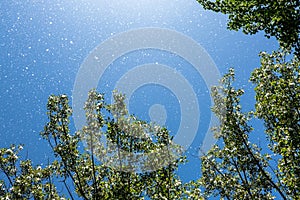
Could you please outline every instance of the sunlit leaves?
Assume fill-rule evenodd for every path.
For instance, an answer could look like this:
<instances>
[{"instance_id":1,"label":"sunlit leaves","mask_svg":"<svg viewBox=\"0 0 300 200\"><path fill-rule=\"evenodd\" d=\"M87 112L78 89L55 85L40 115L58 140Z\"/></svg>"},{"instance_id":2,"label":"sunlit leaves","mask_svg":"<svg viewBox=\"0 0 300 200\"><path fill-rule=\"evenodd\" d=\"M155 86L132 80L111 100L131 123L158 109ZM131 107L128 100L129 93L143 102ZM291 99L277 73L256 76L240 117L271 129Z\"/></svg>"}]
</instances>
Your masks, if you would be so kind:
<instances>
[{"instance_id":1,"label":"sunlit leaves","mask_svg":"<svg viewBox=\"0 0 300 200\"><path fill-rule=\"evenodd\" d=\"M23 146L0 149L0 168L6 178L0 181L0 195L9 199L27 199L31 198L40 199L64 199L57 192L52 180L62 183L68 193L67 196L72 199L79 197L83 199L143 199L147 198L156 199L174 199L187 198L185 189L189 187L190 198L199 197L200 193L196 187L188 184L183 184L175 173L175 171L180 163L184 162L184 158L180 156L181 148L173 144L168 129L137 119L134 115L129 115L124 101L125 96L116 92L113 93L114 104L107 104L104 100L104 96L94 90L91 90L84 108L86 112L86 124L81 130L74 133L70 133L70 119L72 112L67 95L50 95L47 105L49 121L40 135L47 140L54 153L55 159L44 168L40 166L33 167L30 160L19 161L18 152ZM80 149L81 142L85 144L86 150ZM136 167L140 167L142 171L138 172ZM105 137L106 143L102 142Z\"/></svg>"},{"instance_id":2,"label":"sunlit leaves","mask_svg":"<svg viewBox=\"0 0 300 200\"><path fill-rule=\"evenodd\" d=\"M283 199L299 199L300 167L300 101L300 64L299 59L295 56L291 56L284 51L270 54L263 52L260 54L261 58L261 67L254 70L250 80L256 84L255 90L256 94L256 112L242 113L239 98L239 96L243 94L243 90L236 90L233 86L234 74L232 69L224 77L222 81L222 86L212 88L215 106L212 109L220 119L220 126L215 129L215 135L222 143L213 147L206 155L202 156L202 176L200 182L204 188L204 192L206 196L214 195L229 199L273 199L276 192ZM249 142L249 134L253 129L248 125L248 121L253 115L265 121L265 131L269 141L269 148L274 154L272 155L260 153L261 149Z\"/></svg>"},{"instance_id":3,"label":"sunlit leaves","mask_svg":"<svg viewBox=\"0 0 300 200\"><path fill-rule=\"evenodd\" d=\"M260 149L249 142L249 134L252 129L248 124L249 114L242 113L239 98L243 93L243 91L239 89L237 90L232 86L234 78L234 72L231 68L229 73L225 75L221 82L222 86L213 89L213 94L215 105L213 109L219 118L221 123L219 128L215 130L215 134L223 144L219 146L215 145L207 154L201 157L202 165L202 176L200 180L201 185L205 188L205 196L218 196L229 199L273 199L272 191L274 187L274 183L266 169L268 167L267 158L260 154Z\"/></svg>"},{"instance_id":4,"label":"sunlit leaves","mask_svg":"<svg viewBox=\"0 0 300 200\"><path fill-rule=\"evenodd\" d=\"M239 190L235 186L244 188L244 184L241 180L242 176L236 176L240 162L236 165L234 160L230 163L232 157L243 162L252 157L254 165L246 170L251 169L251 173L245 175L247 181L253 174L252 167L259 167L257 173L262 173L252 182L266 199L271 198L272 190L276 190L283 199L300 199L300 161L299 157L300 151L300 64L299 60L300 50L300 2L295 0L270 1L248 0L218 0L214 1L204 0L196 0L207 9L227 14L229 19L228 28L232 30L241 30L247 34L254 34L263 30L267 38L274 36L280 44L280 52L275 52L271 54L261 52L261 67L255 70L251 77L251 81L256 84L256 107L255 116L265 121L266 134L269 140L269 148L275 155L261 155L256 147L247 145L249 129L247 124L246 115L241 113L238 104L237 93L231 92L225 82L224 87L214 88L212 92L216 103L213 109L221 121L221 126L216 129L216 137L224 141L224 147L215 146L202 160L204 173L203 179L210 184L206 188L209 194L217 194L229 198ZM246 160L238 157L243 156L246 152L250 153ZM245 145L246 149L238 149L241 144ZM266 172L272 172L272 178ZM213 177L205 179L205 175ZM246 198L241 194L238 198ZM288 53L294 53L294 57ZM269 166L269 170L263 169ZM250 188L248 195L252 192ZM224 173L221 169L226 169ZM273 162L272 166L268 163Z\"/></svg>"},{"instance_id":5,"label":"sunlit leaves","mask_svg":"<svg viewBox=\"0 0 300 200\"><path fill-rule=\"evenodd\" d=\"M265 32L266 37L274 36L283 48L288 49L295 48L297 56L300 56L300 40L299 36L300 28L300 4L298 0L282 0L278 1L274 0L268 0L264 1L258 0L218 0L214 1L206 0L196 0L207 9L227 14L229 19L228 24L228 28L232 30L237 30L242 29L245 34L254 34L262 30Z\"/></svg>"},{"instance_id":6,"label":"sunlit leaves","mask_svg":"<svg viewBox=\"0 0 300 200\"><path fill-rule=\"evenodd\" d=\"M32 198L37 199L65 199L58 194L55 187L52 182L53 167L50 165L45 168L39 166L33 167L30 160L20 161L19 158L19 150L22 150L22 146L17 147L13 145L9 148L4 148L0 149L0 172L4 174L5 178L2 180L0 180L0 199L28 199Z\"/></svg>"},{"instance_id":7,"label":"sunlit leaves","mask_svg":"<svg viewBox=\"0 0 300 200\"><path fill-rule=\"evenodd\" d=\"M253 72L251 80L256 84L256 115L265 121L266 128L266 132L270 140L270 144L269 146L272 151L280 156L278 163L278 175L281 179L282 183L288 188L287 192L296 199L300 198L300 116L300 62L297 57L289 58L290 56L284 52L275 52L272 54L263 53L261 55L261 67L257 69Z\"/></svg>"}]
</instances>

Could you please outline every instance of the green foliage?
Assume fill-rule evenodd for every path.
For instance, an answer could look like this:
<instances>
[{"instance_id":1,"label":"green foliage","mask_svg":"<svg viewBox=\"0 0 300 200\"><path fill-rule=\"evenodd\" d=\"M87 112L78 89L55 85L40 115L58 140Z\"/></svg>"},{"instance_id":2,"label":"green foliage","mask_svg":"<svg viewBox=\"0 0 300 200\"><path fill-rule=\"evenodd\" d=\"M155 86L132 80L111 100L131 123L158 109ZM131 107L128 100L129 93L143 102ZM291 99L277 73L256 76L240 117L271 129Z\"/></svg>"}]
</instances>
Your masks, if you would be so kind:
<instances>
[{"instance_id":1,"label":"green foliage","mask_svg":"<svg viewBox=\"0 0 300 200\"><path fill-rule=\"evenodd\" d=\"M239 97L243 94L242 90L233 88L234 72L232 68L224 77L221 82L223 86L213 87L212 92L215 104L213 110L220 119L220 126L215 129L215 135L219 140L220 144L215 146L206 154L201 157L202 165L202 176L200 179L200 183L204 189L204 194L207 198L212 195L228 199L273 199L275 194L279 195L282 199L300 199L300 193L300 124L300 64L299 60L296 56L290 60L286 58L291 57L284 52L276 52L269 54L263 52L261 55L261 67L255 70L251 77L251 81L256 84L256 112L242 113ZM266 130L265 131L266 135L269 140L269 148L273 155L262 154L260 148L249 141L249 135L252 131L252 127L248 125L253 115L264 121Z\"/></svg>"},{"instance_id":2,"label":"green foliage","mask_svg":"<svg viewBox=\"0 0 300 200\"><path fill-rule=\"evenodd\" d=\"M263 156L257 146L249 142L249 134L252 129L247 123L250 116L241 112L241 107L239 103L239 96L243 94L242 90L236 90L232 85L234 74L232 68L230 71L222 80L223 87L216 87L212 89L215 102L214 111L221 120L221 124L219 128L215 130L215 134L218 139L224 143L221 145L215 145L206 155L202 156L202 177L200 180L201 184L205 187L205 192L206 196L214 195L229 199L273 199L272 192L273 187L276 186L266 169L269 165L267 156Z\"/></svg>"},{"instance_id":3,"label":"green foliage","mask_svg":"<svg viewBox=\"0 0 300 200\"><path fill-rule=\"evenodd\" d=\"M154 172L136 173L133 158L133 153L142 152L144 153L170 143L169 135L166 129L155 126L156 141L155 143L145 130L154 129L151 125L137 119L133 116L129 116L124 102L125 96L114 92L114 104L109 105L105 104L103 95L92 90L85 105L87 124L81 131L77 132L72 136L69 132L69 119L71 112L66 96L51 96L48 103L49 117L50 121L42 134L48 141L58 159L56 173L64 178L64 183L70 177L75 186L76 191L79 196L85 199L143 199L145 195L153 199L178 199L181 192L181 182L174 173L180 160L175 160L167 165L162 166ZM78 149L78 144L81 139L86 143L87 151L82 153ZM104 135L108 140L106 148L100 140Z\"/></svg>"},{"instance_id":4,"label":"green foliage","mask_svg":"<svg viewBox=\"0 0 300 200\"><path fill-rule=\"evenodd\" d=\"M235 30L242 29L245 34L254 34L259 31L264 30L267 37L275 36L282 48L288 49L295 48L298 56L300 55L300 16L300 4L299 0L263 0L265 1L257 0L218 0L214 1L206 0L196 0L206 9L227 14L229 19L228 24L228 29Z\"/></svg>"},{"instance_id":5,"label":"green foliage","mask_svg":"<svg viewBox=\"0 0 300 200\"><path fill-rule=\"evenodd\" d=\"M32 198L37 199L64 199L64 197L58 194L54 185L52 181L54 169L52 165L48 165L45 169L40 166L33 167L30 160L26 160L22 161L19 160L19 151L23 149L23 146L19 145L17 148L14 144L9 148L4 148L0 149L0 171L5 175L7 179L0 180L0 199L28 199Z\"/></svg>"},{"instance_id":6,"label":"green foliage","mask_svg":"<svg viewBox=\"0 0 300 200\"><path fill-rule=\"evenodd\" d=\"M79 197L83 199L143 199L147 197L151 199L201 199L201 195L196 183L183 184L175 172L178 165L186 160L182 156L176 157L182 152L180 148L172 143L169 133L166 129L153 124L142 121L133 116L129 115L124 102L125 96L114 92L114 104L106 104L102 95L92 89L85 105L87 124L79 132L70 133L70 119L72 112L66 95L55 96L51 95L48 100L47 108L49 121L40 135L47 140L55 156L55 160L43 169L39 166L33 167L29 160L20 161L20 166L16 165L18 150L13 146L8 149L0 149L0 168L6 178L0 181L0 190L1 198L20 199L64 199L57 192L53 183L53 179L63 183L70 199L74 199ZM141 162L142 156L133 157L137 154L146 155L145 162ZM100 140L105 135L107 142L106 147ZM87 148L82 152L79 146L83 142ZM138 168L143 171L137 172Z\"/></svg>"},{"instance_id":7,"label":"green foliage","mask_svg":"<svg viewBox=\"0 0 300 200\"><path fill-rule=\"evenodd\" d=\"M19 154L23 147L13 145L9 148L0 148L0 199L66 199L66 195L71 199L146 199L205 199L213 196L225 199L274 199L275 195L283 199L300 199L300 48L299 31L300 27L299 1L294 1L222 0L211 1L205 0L197 0L204 8L227 14L229 18L228 27L233 30L241 29L247 34L254 34L263 29L267 37L275 36L284 50L270 54L261 53L261 67L254 70L250 80L255 84L256 99L255 112L242 113L240 98L244 91L233 87L234 73L233 68L222 78L221 85L212 88L214 103L213 110L220 120L220 125L214 129L215 136L219 141L209 152L201 156L201 165L202 177L198 180L183 184L175 172L180 164L186 161L181 155L182 149L173 143L167 129L138 119L129 113L124 102L125 96L115 92L113 105L105 103L104 96L94 90L90 92L84 108L86 112L86 124L80 131L70 133L70 119L72 112L67 95L49 96L47 107L49 121L41 134L53 150L55 159L44 167L32 165L30 160L21 160ZM249 122L254 117L263 120L271 154L263 154L262 149L250 141L250 135L254 132ZM64 195L56 190L56 182L61 182L68 193ZM295 56L288 55L295 50ZM84 143L85 149L79 147ZM106 144L102 141L106 137Z\"/></svg>"},{"instance_id":8,"label":"green foliage","mask_svg":"<svg viewBox=\"0 0 300 200\"><path fill-rule=\"evenodd\" d=\"M275 193L283 199L300 199L300 163L299 159L300 149L300 64L299 60L300 50L300 2L295 0L269 1L247 0L218 0L214 1L204 0L196 0L207 9L227 14L229 18L228 28L232 30L242 29L245 34L254 34L261 30L265 31L266 37L275 36L281 47L279 51L271 54L261 52L261 67L254 71L250 80L255 84L256 100L255 112L242 113L239 97L243 92L232 87L234 76L232 69L222 80L222 86L213 88L212 92L215 104L213 110L219 118L221 123L215 130L215 134L221 145L215 145L207 154L202 156L202 171L203 175L200 180L205 196L213 195L229 199L272 199ZM265 134L269 141L269 149L272 155L262 154L260 148L249 142L249 135L253 128L248 125L252 116L263 120L265 125ZM294 52L294 57L288 54Z\"/></svg>"},{"instance_id":9,"label":"green foliage","mask_svg":"<svg viewBox=\"0 0 300 200\"><path fill-rule=\"evenodd\" d=\"M264 120L266 128L266 133L270 141L269 147L274 153L279 155L277 175L287 189L287 193L296 199L300 199L300 62L297 56L287 62L286 53L282 52L275 52L270 55L265 53L261 53L261 67L257 69L253 72L251 80L257 85L255 89L256 93L256 115L260 118Z\"/></svg>"}]
</instances>

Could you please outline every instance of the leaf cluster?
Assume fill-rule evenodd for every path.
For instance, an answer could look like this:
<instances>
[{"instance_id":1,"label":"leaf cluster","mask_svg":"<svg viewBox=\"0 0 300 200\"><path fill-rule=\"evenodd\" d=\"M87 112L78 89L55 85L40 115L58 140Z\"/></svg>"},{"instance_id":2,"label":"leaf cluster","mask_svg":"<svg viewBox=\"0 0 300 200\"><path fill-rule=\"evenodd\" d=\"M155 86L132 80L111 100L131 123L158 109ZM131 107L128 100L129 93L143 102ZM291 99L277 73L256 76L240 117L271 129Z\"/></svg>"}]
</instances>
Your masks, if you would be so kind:
<instances>
[{"instance_id":1,"label":"leaf cluster","mask_svg":"<svg viewBox=\"0 0 300 200\"><path fill-rule=\"evenodd\" d=\"M0 182L0 199L63 199L67 197L71 199L142 199L148 198L153 199L200 199L200 191L196 183L183 184L180 179L175 173L179 164L185 162L185 158L181 155L181 148L172 143L172 139L167 129L151 123L147 123L129 114L124 102L125 96L114 91L114 103L110 104L105 103L103 95L91 89L84 108L86 112L86 125L80 130L74 133L70 132L70 119L72 112L67 95L51 95L48 100L47 107L49 120L41 134L53 151L55 159L44 168L40 166L34 167L29 160L19 161L18 152L22 147L17 148L13 147L0 149L0 169L4 174L4 178ZM63 184L66 194L57 191L54 182ZM81 143L85 145L85 149L80 148ZM16 162L21 162L19 167Z\"/></svg>"},{"instance_id":2,"label":"leaf cluster","mask_svg":"<svg viewBox=\"0 0 300 200\"><path fill-rule=\"evenodd\" d=\"M300 2L297 0L226 0L218 0L214 1L206 0L197 0L204 8L228 15L228 28L232 30L237 30L242 29L243 32L247 34L254 34L260 31L264 31L266 36L268 37L274 36L278 41L281 47L285 49L295 49L296 55L300 56Z\"/></svg>"},{"instance_id":3,"label":"leaf cluster","mask_svg":"<svg viewBox=\"0 0 300 200\"><path fill-rule=\"evenodd\" d=\"M234 70L231 68L221 81L221 86L212 88L212 92L214 100L214 105L213 110L220 120L220 126L215 129L215 135L219 140L220 144L216 145L206 154L201 157L202 167L201 165L202 175L199 182L204 189L204 194L207 198L212 195L228 199L274 199L276 195L283 199L299 199L300 192L299 188L300 178L299 163L300 143L300 64L297 56L289 57L286 51L269 54L264 52L260 54L261 58L261 67L254 70L250 80L255 84L256 99L255 112L243 113L241 109L240 100L243 90L237 89L233 86L234 78ZM265 134L269 143L269 149L272 154L263 154L261 149L256 145L251 143L249 137L253 129L248 122L254 117L262 119L265 125Z\"/></svg>"}]
</instances>

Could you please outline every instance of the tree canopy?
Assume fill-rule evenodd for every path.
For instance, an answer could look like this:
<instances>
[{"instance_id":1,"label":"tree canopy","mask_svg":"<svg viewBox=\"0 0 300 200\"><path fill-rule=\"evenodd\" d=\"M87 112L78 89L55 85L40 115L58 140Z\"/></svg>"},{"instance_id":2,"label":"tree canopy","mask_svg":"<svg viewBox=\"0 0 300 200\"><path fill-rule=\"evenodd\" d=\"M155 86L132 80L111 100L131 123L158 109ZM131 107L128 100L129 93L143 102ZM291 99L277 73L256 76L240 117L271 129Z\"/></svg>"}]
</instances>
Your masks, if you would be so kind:
<instances>
[{"instance_id":1,"label":"tree canopy","mask_svg":"<svg viewBox=\"0 0 300 200\"><path fill-rule=\"evenodd\" d=\"M299 1L275 0L258 1L218 0L214 1L198 0L206 9L224 13L229 16L228 28L235 30L241 29L248 34L254 34L264 29L267 37L274 36L279 41L281 48L271 53L260 52L261 65L253 71L250 80L255 86L255 110L247 112L243 111L240 99L244 91L234 85L235 78L234 69L225 74L220 85L212 88L212 97L215 103L211 110L219 117L220 125L214 128L214 133L218 141L207 153L200 155L202 177L184 184L176 173L178 166L186 161L179 146L173 143L168 129L141 120L129 114L124 101L125 95L114 93L114 103L107 105L102 94L94 90L90 91L84 108L86 112L86 125L79 131L71 132L70 121L72 110L66 95L50 95L47 105L48 122L40 134L47 142L51 148L54 156L45 166L34 166L29 158L22 159L19 152L23 149L23 145L14 145L0 149L0 199L158 199L207 199L211 197L226 199L273 199L277 196L281 199L300 199L300 85L299 34ZM265 135L269 149L264 149L250 139L255 134ZM261 120L265 125L256 131L250 124L253 119ZM65 186L64 193L57 189L58 184ZM104 136L107 140L106 146L100 141ZM148 155L142 158L139 153ZM85 149L79 146L84 143Z\"/></svg>"},{"instance_id":2,"label":"tree canopy","mask_svg":"<svg viewBox=\"0 0 300 200\"><path fill-rule=\"evenodd\" d=\"M300 155L300 92L300 64L299 60L296 56L287 62L285 58L285 53L279 52L274 52L273 54L261 53L261 67L256 69L251 76L251 81L256 84L256 110L244 113L241 106L239 97L243 94L243 90L233 88L234 74L233 68L225 75L222 81L223 86L213 88L213 92L215 103L213 110L219 117L221 124L215 131L215 135L221 142L221 144L216 145L205 155L201 157L202 165L202 176L200 180L201 185L205 188L204 193L205 196L220 196L227 199L273 199L275 195L280 196L281 199L300 199L300 165L299 161ZM265 134L269 142L268 146L271 153L262 153L262 148L250 141L250 135L253 131L249 121L254 118L258 118L263 120L265 125ZM261 130L256 130L255 134L263 134L263 126Z\"/></svg>"},{"instance_id":3,"label":"tree canopy","mask_svg":"<svg viewBox=\"0 0 300 200\"><path fill-rule=\"evenodd\" d=\"M242 29L243 32L247 34L254 34L263 30L268 38L274 36L282 47L286 49L295 49L298 56L300 56L300 2L297 0L282 0L278 1L274 0L221 0L212 1L208 0L197 0L204 8L228 15L228 28L232 30L237 30Z\"/></svg>"},{"instance_id":4,"label":"tree canopy","mask_svg":"<svg viewBox=\"0 0 300 200\"><path fill-rule=\"evenodd\" d=\"M179 164L185 161L184 157L174 155L180 153L180 149L173 145L169 133L165 128L139 120L135 117L128 114L124 100L124 95L114 93L115 104L106 104L102 94L92 90L85 105L87 124L79 131L71 134L69 124L72 111L66 95L50 95L47 105L49 122L45 126L44 130L41 135L48 143L52 149L55 157L46 167L32 166L30 159L20 160L18 153L23 147L14 145L9 148L1 148L0 153L0 169L5 178L0 181L0 199L63 199L67 198L74 199L82 198L87 200L94 199L143 199L147 197L151 199L201 199L199 187L194 181L184 185L175 172ZM144 170L137 173L135 168L137 163L133 156L121 155L122 150L130 153L147 152L156 152L160 154L170 153L164 157L160 157L155 154L155 158L149 156L144 163L138 162ZM65 193L58 192L56 182L61 182L65 187ZM99 141L103 134L111 144L104 145ZM80 149L79 145L83 143L87 144L85 150ZM173 148L173 151L161 151L164 147ZM109 159L105 159L104 154L108 154ZM153 132L149 137L149 130Z\"/></svg>"},{"instance_id":5,"label":"tree canopy","mask_svg":"<svg viewBox=\"0 0 300 200\"><path fill-rule=\"evenodd\" d=\"M218 0L214 1L202 0L197 0L206 9L227 14L229 19L227 24L229 29L234 30L242 29L245 34L254 34L260 31L264 31L267 38L274 36L280 44L280 49L271 53L260 52L261 66L253 71L250 79L255 85L256 98L255 111L242 113L239 97L243 94L242 90L233 88L234 73L233 68L222 80L223 87L213 89L215 104L213 110L219 117L221 125L216 129L215 133L221 144L214 146L208 153L202 157L202 177L200 181L203 187L205 196L214 195L229 199L273 199L275 195L283 199L300 199L300 165L299 161L300 151L300 77L300 64L299 60L300 50L300 20L299 1L268 1ZM249 138L251 134L263 134L262 130L255 130L249 125L252 118L261 119L264 123L264 132L268 142L269 153L262 153L262 149L257 144L252 144Z\"/></svg>"}]
</instances>

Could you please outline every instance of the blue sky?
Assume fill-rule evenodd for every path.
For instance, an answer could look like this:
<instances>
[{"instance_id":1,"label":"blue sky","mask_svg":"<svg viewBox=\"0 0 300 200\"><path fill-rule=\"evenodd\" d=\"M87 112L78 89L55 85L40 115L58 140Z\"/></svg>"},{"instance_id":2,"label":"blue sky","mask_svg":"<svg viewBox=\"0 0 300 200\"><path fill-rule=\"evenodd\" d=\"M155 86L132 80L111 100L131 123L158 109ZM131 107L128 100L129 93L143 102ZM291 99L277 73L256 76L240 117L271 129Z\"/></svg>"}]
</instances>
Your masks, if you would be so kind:
<instances>
[{"instance_id":1,"label":"blue sky","mask_svg":"<svg viewBox=\"0 0 300 200\"><path fill-rule=\"evenodd\" d=\"M107 39L119 33L133 29L148 27L166 28L177 31L191 38L201 45L211 57L222 74L226 72L229 67L235 67L237 76L237 86L242 88L247 92L242 99L245 110L253 108L254 102L253 86L248 81L251 71L259 65L258 52L277 50L277 41L270 39L265 39L261 33L253 36L248 36L238 32L226 30L226 16L203 10L201 6L195 0L129 0L125 1L109 0L54 0L50 1L38 0L15 0L0 2L0 93L0 147L7 147L12 143L25 144L25 151L35 164L46 163L51 152L46 142L40 138L39 133L47 121L46 110L47 97L51 94L60 94L64 93L71 96L77 73L84 60L93 49ZM180 168L179 175L186 181L197 178L200 174L198 154L198 148L208 127L210 113L209 109L210 96L202 78L189 65L185 60L173 54L156 50L147 50L128 54L113 63L96 88L101 92L106 92L109 98L113 86L105 87L113 84L124 72L116 68L140 65L144 63L159 62L177 68L182 73L195 89L200 105L201 116L197 136L187 153L187 157L190 162ZM130 102L130 108L137 116L149 121L148 110L152 104L163 104L167 112L167 119L166 126L170 129L172 134L176 133L180 119L179 104L176 98L171 92L162 87L151 85L138 89ZM71 128L74 132L75 128L73 121Z\"/></svg>"}]
</instances>

